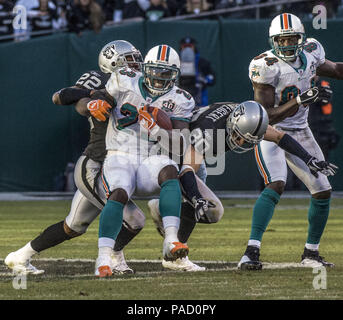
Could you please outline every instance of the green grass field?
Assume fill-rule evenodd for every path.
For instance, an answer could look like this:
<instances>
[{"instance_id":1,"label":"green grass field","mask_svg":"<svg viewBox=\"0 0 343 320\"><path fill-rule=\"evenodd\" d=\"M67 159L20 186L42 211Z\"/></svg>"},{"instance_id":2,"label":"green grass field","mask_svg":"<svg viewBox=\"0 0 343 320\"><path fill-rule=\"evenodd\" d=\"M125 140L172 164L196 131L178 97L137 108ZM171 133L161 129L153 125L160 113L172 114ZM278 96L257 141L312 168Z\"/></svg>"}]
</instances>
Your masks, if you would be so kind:
<instances>
[{"instance_id":1,"label":"green grass field","mask_svg":"<svg viewBox=\"0 0 343 320\"><path fill-rule=\"evenodd\" d=\"M236 270L236 263L244 252L250 232L251 214L254 200L233 199L223 201L225 212L223 219L218 224L197 226L189 241L190 259L208 267L208 271L195 273L163 271L160 262L136 260L161 260L162 239L155 229L147 210L146 201L136 201L146 213L146 226L141 232L126 248L125 255L130 265L136 269L136 274L116 276L109 279L97 279L93 276L94 264L97 254L97 241L98 219L90 227L86 234L43 252L33 260L32 264L44 268L46 272L42 275L28 277L26 289L17 290L13 288L13 276L2 262L8 253L17 249L38 235L45 227L64 219L69 210L70 201L50 201L0 202L0 300L41 299L105 299L128 300L203 300L309 299L343 299L343 234L342 230L343 206L343 199L333 199L329 220L321 243L320 252L327 260L336 264L335 268L327 270L327 289L315 290L313 286L314 274L311 268L285 267L284 263L299 263L307 233L307 207L309 200L303 199L282 199L264 236L260 259L264 262L273 263L273 268L266 268L257 272Z\"/></svg>"}]
</instances>

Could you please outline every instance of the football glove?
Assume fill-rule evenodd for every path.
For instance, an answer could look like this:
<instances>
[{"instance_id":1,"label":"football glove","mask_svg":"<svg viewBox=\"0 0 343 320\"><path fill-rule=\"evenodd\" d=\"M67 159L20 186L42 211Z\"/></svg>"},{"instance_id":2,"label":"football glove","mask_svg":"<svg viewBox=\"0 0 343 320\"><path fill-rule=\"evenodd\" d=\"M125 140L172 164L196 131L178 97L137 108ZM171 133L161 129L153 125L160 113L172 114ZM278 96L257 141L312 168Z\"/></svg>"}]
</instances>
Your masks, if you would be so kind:
<instances>
[{"instance_id":1,"label":"football glove","mask_svg":"<svg viewBox=\"0 0 343 320\"><path fill-rule=\"evenodd\" d=\"M216 206L212 202L207 200L203 198L200 198L196 199L195 196L192 200L193 205L195 209L195 218L197 223L201 218L209 209L209 208L213 208Z\"/></svg>"},{"instance_id":2,"label":"football glove","mask_svg":"<svg viewBox=\"0 0 343 320\"><path fill-rule=\"evenodd\" d=\"M90 111L91 115L99 121L106 121L107 118L109 114L108 110L109 110L112 108L110 104L107 102L103 100L97 99L99 100L91 100L87 105L87 109Z\"/></svg>"},{"instance_id":3,"label":"football glove","mask_svg":"<svg viewBox=\"0 0 343 320\"><path fill-rule=\"evenodd\" d=\"M333 92L330 87L326 86L320 86L319 89L319 95L318 99L323 103L325 104L329 103L330 100L331 102Z\"/></svg>"},{"instance_id":4,"label":"football glove","mask_svg":"<svg viewBox=\"0 0 343 320\"><path fill-rule=\"evenodd\" d=\"M140 125L148 131L150 135L155 135L160 128L157 124L153 114L149 113L148 110L148 106L141 107L138 111L139 116L138 117Z\"/></svg>"},{"instance_id":5,"label":"football glove","mask_svg":"<svg viewBox=\"0 0 343 320\"><path fill-rule=\"evenodd\" d=\"M296 97L296 100L299 106L302 105L306 105L311 104L315 102L319 99L319 89L316 87L314 87L307 90L301 94Z\"/></svg>"},{"instance_id":6,"label":"football glove","mask_svg":"<svg viewBox=\"0 0 343 320\"><path fill-rule=\"evenodd\" d=\"M313 157L307 162L307 165L309 168L312 174L317 178L318 176L318 172L320 172L326 176L332 176L336 174L338 169L339 168L335 165L326 161L319 161L317 158Z\"/></svg>"}]
</instances>

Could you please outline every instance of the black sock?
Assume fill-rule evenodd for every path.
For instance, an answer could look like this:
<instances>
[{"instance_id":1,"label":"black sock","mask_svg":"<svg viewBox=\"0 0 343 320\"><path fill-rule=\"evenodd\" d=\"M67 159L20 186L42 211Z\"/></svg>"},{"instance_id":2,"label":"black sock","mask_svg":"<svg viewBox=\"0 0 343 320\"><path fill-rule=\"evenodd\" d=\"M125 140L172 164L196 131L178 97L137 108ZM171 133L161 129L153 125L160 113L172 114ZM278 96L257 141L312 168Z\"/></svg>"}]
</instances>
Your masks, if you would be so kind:
<instances>
[{"instance_id":1,"label":"black sock","mask_svg":"<svg viewBox=\"0 0 343 320\"><path fill-rule=\"evenodd\" d=\"M31 246L35 251L39 252L57 245L67 240L71 239L71 237L65 233L63 225L64 225L64 221L60 222L50 226L43 231L40 235L33 240L31 242Z\"/></svg>"},{"instance_id":2,"label":"black sock","mask_svg":"<svg viewBox=\"0 0 343 320\"><path fill-rule=\"evenodd\" d=\"M180 242L185 243L187 242L196 224L195 216L194 211L195 210L193 206L187 202L182 202L180 221L180 225L178 233L178 237Z\"/></svg>"},{"instance_id":3,"label":"black sock","mask_svg":"<svg viewBox=\"0 0 343 320\"><path fill-rule=\"evenodd\" d=\"M113 250L115 251L119 251L123 249L142 229L132 229L127 226L123 225L125 224L125 220L120 231L115 241L115 244Z\"/></svg>"}]
</instances>

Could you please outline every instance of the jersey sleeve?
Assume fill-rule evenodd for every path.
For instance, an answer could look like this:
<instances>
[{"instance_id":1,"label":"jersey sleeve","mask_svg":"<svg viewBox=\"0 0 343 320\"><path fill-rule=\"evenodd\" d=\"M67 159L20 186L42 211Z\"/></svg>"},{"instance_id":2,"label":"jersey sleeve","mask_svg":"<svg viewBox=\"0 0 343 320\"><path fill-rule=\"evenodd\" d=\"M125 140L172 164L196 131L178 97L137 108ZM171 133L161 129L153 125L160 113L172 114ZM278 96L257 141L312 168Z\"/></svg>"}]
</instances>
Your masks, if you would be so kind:
<instances>
[{"instance_id":1,"label":"jersey sleeve","mask_svg":"<svg viewBox=\"0 0 343 320\"><path fill-rule=\"evenodd\" d=\"M101 74L95 71L89 71L83 74L82 74L80 78L75 82L75 86L92 90L98 90L103 88L106 81L106 77L105 77Z\"/></svg>"},{"instance_id":2,"label":"jersey sleeve","mask_svg":"<svg viewBox=\"0 0 343 320\"><path fill-rule=\"evenodd\" d=\"M113 97L117 99L119 94L120 94L120 82L118 74L115 72L114 71L111 75L111 76L105 86L107 92Z\"/></svg>"},{"instance_id":3,"label":"jersey sleeve","mask_svg":"<svg viewBox=\"0 0 343 320\"><path fill-rule=\"evenodd\" d=\"M278 59L273 57L268 57L267 54L263 54L255 58L250 62L249 69L249 77L252 82L271 85L275 87L277 86L277 81L279 73L278 63Z\"/></svg>"},{"instance_id":4,"label":"jersey sleeve","mask_svg":"<svg viewBox=\"0 0 343 320\"><path fill-rule=\"evenodd\" d=\"M325 51L323 47L320 42L313 38L308 38L304 46L304 50L309 53L316 59L317 63L316 65L317 67L321 65L325 62Z\"/></svg>"},{"instance_id":5,"label":"jersey sleeve","mask_svg":"<svg viewBox=\"0 0 343 320\"><path fill-rule=\"evenodd\" d=\"M183 90L177 89L176 94L179 95L177 100L176 102L176 106L172 115L171 116L171 120L178 120L190 122L193 115L193 111L195 107L195 103L194 100L191 95L187 92Z\"/></svg>"}]
</instances>

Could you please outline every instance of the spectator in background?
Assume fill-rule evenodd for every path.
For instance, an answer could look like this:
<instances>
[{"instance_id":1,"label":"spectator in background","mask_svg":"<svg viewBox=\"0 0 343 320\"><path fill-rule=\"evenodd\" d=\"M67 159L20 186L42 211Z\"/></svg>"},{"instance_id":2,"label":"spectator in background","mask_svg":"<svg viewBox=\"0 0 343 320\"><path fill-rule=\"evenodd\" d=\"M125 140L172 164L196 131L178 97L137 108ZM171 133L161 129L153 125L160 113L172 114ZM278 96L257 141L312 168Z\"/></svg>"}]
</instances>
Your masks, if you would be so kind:
<instances>
[{"instance_id":1,"label":"spectator in background","mask_svg":"<svg viewBox=\"0 0 343 320\"><path fill-rule=\"evenodd\" d=\"M166 0L150 0L150 5L146 11L145 14L146 19L150 21L156 21L169 16L171 15L169 9L167 5Z\"/></svg>"},{"instance_id":2,"label":"spectator in background","mask_svg":"<svg viewBox=\"0 0 343 320\"><path fill-rule=\"evenodd\" d=\"M105 0L103 4L103 9L106 17L106 21L112 21L116 23L122 21L123 5L124 7L123 1L119 0Z\"/></svg>"},{"instance_id":3,"label":"spectator in background","mask_svg":"<svg viewBox=\"0 0 343 320\"><path fill-rule=\"evenodd\" d=\"M196 47L196 40L190 37L184 37L180 42L180 52L181 70L181 74L179 80L179 87L189 92L193 97L197 106L205 106L209 104L208 93L207 87L215 85L215 74L212 69L209 61L201 57Z\"/></svg>"},{"instance_id":4,"label":"spectator in background","mask_svg":"<svg viewBox=\"0 0 343 320\"><path fill-rule=\"evenodd\" d=\"M318 143L324 154L325 159L328 160L330 151L336 148L339 142L340 137L336 131L333 125L332 112L332 106L331 100L319 100L311 105L309 107L309 125L315 138ZM322 80L318 77L315 78L317 88L324 87L330 90L330 83L326 81Z\"/></svg>"},{"instance_id":5,"label":"spectator in background","mask_svg":"<svg viewBox=\"0 0 343 320\"><path fill-rule=\"evenodd\" d=\"M29 17L31 22L32 30L33 32L38 31L42 31L51 30L57 28L58 28L57 23L58 17L57 13L57 9L53 9L48 6L48 0L39 0L39 6L36 7L31 9Z\"/></svg>"},{"instance_id":6,"label":"spectator in background","mask_svg":"<svg viewBox=\"0 0 343 320\"><path fill-rule=\"evenodd\" d=\"M9 35L13 33L13 28L12 23L13 17L12 13L13 9L14 6L12 2L7 0L0 0L0 36L4 36Z\"/></svg>"},{"instance_id":7,"label":"spectator in background","mask_svg":"<svg viewBox=\"0 0 343 320\"><path fill-rule=\"evenodd\" d=\"M210 9L211 5L205 0L186 0L186 2L182 8L179 12L179 15L194 14L198 14L202 12L207 11Z\"/></svg>"},{"instance_id":8,"label":"spectator in background","mask_svg":"<svg viewBox=\"0 0 343 320\"><path fill-rule=\"evenodd\" d=\"M68 25L70 32L75 32L79 34L85 30L93 30L99 33L105 21L105 16L101 7L95 0L74 0L73 4L67 14Z\"/></svg>"}]
</instances>

